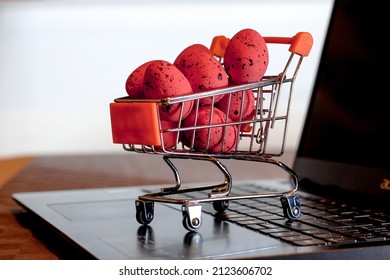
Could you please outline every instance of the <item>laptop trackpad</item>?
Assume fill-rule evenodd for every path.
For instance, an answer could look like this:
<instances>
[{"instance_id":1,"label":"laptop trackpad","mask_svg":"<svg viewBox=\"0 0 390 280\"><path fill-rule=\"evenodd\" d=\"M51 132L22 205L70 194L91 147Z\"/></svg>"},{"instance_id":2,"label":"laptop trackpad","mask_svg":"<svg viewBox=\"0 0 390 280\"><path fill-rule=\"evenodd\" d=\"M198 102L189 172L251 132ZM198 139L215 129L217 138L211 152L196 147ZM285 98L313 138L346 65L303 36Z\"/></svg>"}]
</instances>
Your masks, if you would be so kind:
<instances>
[{"instance_id":1,"label":"laptop trackpad","mask_svg":"<svg viewBox=\"0 0 390 280\"><path fill-rule=\"evenodd\" d=\"M293 247L266 236L230 223L218 220L206 213L202 213L202 224L197 232L188 232L182 224L182 216L180 205L172 204L155 203L154 220L147 226L140 225L135 218L135 210L134 199L124 196L97 195L92 190L89 197L87 190L82 195L71 196L75 199L61 201L58 197L68 196L69 192L62 192L63 196L58 194L54 196L49 191L46 195L57 198L45 205L46 211L42 211L42 205L35 207L37 198L30 208L35 213L40 212L40 216L69 238L94 256L99 259L216 259L263 256L279 252L288 253ZM15 197L23 204L26 198L22 193ZM211 207L208 203L202 207ZM103 190L97 191L100 195ZM88 197L84 200L79 198Z\"/></svg>"}]
</instances>

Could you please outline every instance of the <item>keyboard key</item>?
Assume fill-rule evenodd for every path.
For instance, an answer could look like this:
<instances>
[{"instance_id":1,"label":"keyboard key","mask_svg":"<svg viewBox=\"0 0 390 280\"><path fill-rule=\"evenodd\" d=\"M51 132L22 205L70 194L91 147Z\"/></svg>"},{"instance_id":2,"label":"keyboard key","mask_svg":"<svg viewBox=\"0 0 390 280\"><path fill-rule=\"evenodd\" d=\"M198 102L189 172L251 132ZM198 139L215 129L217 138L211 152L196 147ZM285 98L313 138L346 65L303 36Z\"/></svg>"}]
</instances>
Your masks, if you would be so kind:
<instances>
[{"instance_id":1,"label":"keyboard key","mask_svg":"<svg viewBox=\"0 0 390 280\"><path fill-rule=\"evenodd\" d=\"M287 231L274 232L270 233L271 236L279 238L285 238L295 236L295 237L297 236L301 236L302 234L298 232L294 231L290 231L286 230Z\"/></svg>"},{"instance_id":2,"label":"keyboard key","mask_svg":"<svg viewBox=\"0 0 390 280\"><path fill-rule=\"evenodd\" d=\"M314 219L305 221L304 222L316 227L331 229L336 228L343 228L350 227L350 225L343 223L327 220L319 218L318 219Z\"/></svg>"},{"instance_id":3,"label":"keyboard key","mask_svg":"<svg viewBox=\"0 0 390 280\"><path fill-rule=\"evenodd\" d=\"M320 239L313 238L311 239L298 240L290 241L294 244L298 246L311 246L326 245L326 243L325 241Z\"/></svg>"},{"instance_id":4,"label":"keyboard key","mask_svg":"<svg viewBox=\"0 0 390 280\"><path fill-rule=\"evenodd\" d=\"M267 228L262 224L246 224L245 227L249 228L256 231L261 231Z\"/></svg>"},{"instance_id":5,"label":"keyboard key","mask_svg":"<svg viewBox=\"0 0 390 280\"><path fill-rule=\"evenodd\" d=\"M357 240L353 238L347 237L330 237L325 239L328 243L332 244L336 244L340 245L344 244L352 244L357 243Z\"/></svg>"},{"instance_id":6,"label":"keyboard key","mask_svg":"<svg viewBox=\"0 0 390 280\"><path fill-rule=\"evenodd\" d=\"M261 232L266 234L279 233L284 233L289 232L289 230L285 228L281 227L276 227L272 228L266 228L262 230L261 231Z\"/></svg>"},{"instance_id":7,"label":"keyboard key","mask_svg":"<svg viewBox=\"0 0 390 280\"><path fill-rule=\"evenodd\" d=\"M274 223L286 228L297 231L305 231L315 229L315 227L308 225L299 221L289 221L285 219L280 219L278 220L273 220L272 223Z\"/></svg>"},{"instance_id":8,"label":"keyboard key","mask_svg":"<svg viewBox=\"0 0 390 280\"><path fill-rule=\"evenodd\" d=\"M382 241L386 241L386 237L382 236L376 236L369 234L362 234L364 235L353 236L359 241L373 242Z\"/></svg>"}]
</instances>

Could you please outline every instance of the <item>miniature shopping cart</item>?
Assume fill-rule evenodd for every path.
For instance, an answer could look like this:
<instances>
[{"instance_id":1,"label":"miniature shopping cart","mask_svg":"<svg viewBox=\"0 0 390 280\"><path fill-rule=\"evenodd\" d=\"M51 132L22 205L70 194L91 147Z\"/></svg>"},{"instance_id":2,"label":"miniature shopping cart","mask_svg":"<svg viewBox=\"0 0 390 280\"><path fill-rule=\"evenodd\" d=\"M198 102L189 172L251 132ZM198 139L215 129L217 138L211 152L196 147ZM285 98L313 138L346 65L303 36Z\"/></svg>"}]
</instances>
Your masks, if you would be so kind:
<instances>
[{"instance_id":1,"label":"miniature shopping cart","mask_svg":"<svg viewBox=\"0 0 390 280\"><path fill-rule=\"evenodd\" d=\"M272 197L279 197L281 202L284 216L290 220L297 220L301 214L301 209L299 197L296 193L298 186L298 179L296 173L282 162L274 158L283 155L285 147L286 131L293 85L303 58L309 55L313 42L311 34L306 32L300 32L292 37L264 37L268 46L279 46L287 45L288 49L283 71L275 76L264 76L261 81L180 96L160 99L131 99L127 96L117 98L110 105L113 142L122 145L125 151L148 154L161 155L174 174L176 184L153 193L141 194L135 202L136 212L136 220L141 224L147 225L154 219L154 202L180 204L182 213L182 221L184 228L190 231L195 231L201 226L201 203L211 203L216 212L222 212L228 208L230 200ZM179 103L183 111L184 102L194 101L194 111L200 108L199 99L204 98L215 98L220 95L226 95L251 90L255 98L255 105L254 116L248 119L240 118L234 121L227 118L224 123L215 124L211 122L205 125L183 126L180 119L177 126L163 129L159 113L159 106L165 106ZM229 159L264 163L276 166L288 174L291 179L291 189L284 192L267 192L232 195L231 191L233 186L232 177L225 165L221 163L221 159ZM178 169L173 163L172 159L192 159L210 162L216 165L223 174L225 180L220 183L205 184L201 186L189 186L183 187ZM182 133L189 131L221 129L223 134L227 127L233 125L237 127L237 141L233 149L227 152L221 151L211 152L207 147L203 150L196 149L194 145L194 139L185 145L180 141ZM229 39L223 36L216 36L213 41L210 48L212 52L222 63L224 49ZM176 142L167 148L164 142L168 133L174 133ZM184 195L190 192L208 194L198 197Z\"/></svg>"}]
</instances>

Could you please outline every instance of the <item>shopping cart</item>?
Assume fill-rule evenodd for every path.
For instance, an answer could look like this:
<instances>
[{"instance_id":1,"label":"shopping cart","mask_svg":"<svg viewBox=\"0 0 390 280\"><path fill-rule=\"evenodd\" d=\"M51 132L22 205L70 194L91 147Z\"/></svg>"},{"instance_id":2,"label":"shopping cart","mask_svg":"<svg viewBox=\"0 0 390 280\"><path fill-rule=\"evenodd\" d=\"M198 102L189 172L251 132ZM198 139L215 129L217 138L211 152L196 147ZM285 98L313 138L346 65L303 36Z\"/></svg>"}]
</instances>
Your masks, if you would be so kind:
<instances>
[{"instance_id":1,"label":"shopping cart","mask_svg":"<svg viewBox=\"0 0 390 280\"><path fill-rule=\"evenodd\" d=\"M117 98L110 104L110 108L113 142L122 145L125 151L148 154L161 155L166 163L173 172L176 182L174 186L162 188L159 191L140 195L135 201L136 213L136 220L141 224L147 225L154 219L154 202L164 203L181 204L182 220L184 228L190 231L196 231L201 225L202 203L211 203L216 212L222 212L228 208L230 200L272 197L279 197L281 202L284 216L290 220L297 220L301 214L300 198L296 193L298 189L298 177L294 171L275 157L281 156L285 149L286 131L293 85L303 58L309 55L313 41L311 34L306 32L300 32L292 37L264 37L269 49L273 45L287 45L289 53L282 73L272 76L264 76L261 81L180 96L160 99L131 99L127 96ZM176 127L163 128L159 113L159 106L166 106L177 104L181 106L180 119L182 115L185 102L194 101L193 110L200 110L199 99L204 98L211 98L213 102L218 95L231 95L238 92L242 93L251 90L255 98L255 108L253 116L245 119L241 116L233 121L227 117L223 123L216 124L211 122L202 125L184 126L181 118ZM273 165L288 173L291 183L291 188L283 192L266 192L235 195L231 194L233 184L232 176L226 167L220 160L229 159L264 163ZM224 181L220 183L208 183L201 186L189 186L183 187L178 169L172 161L178 159L192 159L210 162L218 167L224 177ZM192 132L194 136L198 130L207 131L219 130L222 134L226 133L227 127L236 126L237 140L233 149L225 153L222 143L220 151L210 150L207 143L203 150L196 147L194 137L184 145L180 138L183 133ZM213 54L223 63L223 51L230 39L223 36L215 36L210 47ZM198 194L204 193L208 195L188 197L187 193L194 192ZM174 135L174 144L167 145L168 134L171 140ZM212 120L213 109L208 119Z\"/></svg>"}]
</instances>

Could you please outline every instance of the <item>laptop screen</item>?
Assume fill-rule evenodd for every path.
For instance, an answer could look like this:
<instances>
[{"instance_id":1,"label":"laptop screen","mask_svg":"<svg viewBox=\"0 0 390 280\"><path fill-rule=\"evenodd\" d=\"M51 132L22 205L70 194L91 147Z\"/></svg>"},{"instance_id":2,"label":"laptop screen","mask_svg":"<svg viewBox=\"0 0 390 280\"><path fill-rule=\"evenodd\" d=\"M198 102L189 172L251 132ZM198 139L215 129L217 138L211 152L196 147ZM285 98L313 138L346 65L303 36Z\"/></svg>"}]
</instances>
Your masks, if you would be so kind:
<instances>
[{"instance_id":1,"label":"laptop screen","mask_svg":"<svg viewBox=\"0 0 390 280\"><path fill-rule=\"evenodd\" d=\"M388 49L384 41L385 33L381 36L380 32L386 24L387 13L379 1L365 0L336 0L328 30L308 112L301 139L294 168L302 181L303 188L307 182L318 184L316 188L326 185L328 190L340 189L389 198L390 188L390 150L388 132L390 125L390 95L386 80L389 76L389 67L385 64L387 60Z\"/></svg>"}]
</instances>

